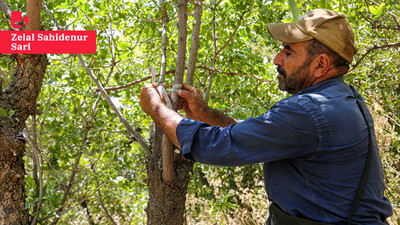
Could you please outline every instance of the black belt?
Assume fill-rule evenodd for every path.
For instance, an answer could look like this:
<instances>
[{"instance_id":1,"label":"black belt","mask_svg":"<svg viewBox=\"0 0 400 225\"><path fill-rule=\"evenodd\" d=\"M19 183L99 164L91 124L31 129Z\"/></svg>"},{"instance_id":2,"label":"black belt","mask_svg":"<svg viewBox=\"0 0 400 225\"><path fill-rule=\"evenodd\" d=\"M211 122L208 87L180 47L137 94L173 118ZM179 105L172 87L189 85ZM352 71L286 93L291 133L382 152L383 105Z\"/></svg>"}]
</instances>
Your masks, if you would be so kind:
<instances>
[{"instance_id":1,"label":"black belt","mask_svg":"<svg viewBox=\"0 0 400 225\"><path fill-rule=\"evenodd\" d=\"M329 225L328 223L324 223L307 219L296 217L289 214L285 212L281 209L279 207L276 203L272 203L269 207L269 216L265 224L266 225Z\"/></svg>"}]
</instances>

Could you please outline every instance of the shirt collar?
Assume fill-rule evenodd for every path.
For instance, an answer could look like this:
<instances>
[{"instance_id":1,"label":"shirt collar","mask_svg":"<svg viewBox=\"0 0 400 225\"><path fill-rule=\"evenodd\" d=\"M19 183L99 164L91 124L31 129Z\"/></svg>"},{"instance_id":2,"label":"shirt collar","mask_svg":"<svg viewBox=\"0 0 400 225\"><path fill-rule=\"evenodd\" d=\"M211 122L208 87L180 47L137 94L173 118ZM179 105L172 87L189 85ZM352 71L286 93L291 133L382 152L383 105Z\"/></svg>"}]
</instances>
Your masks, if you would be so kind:
<instances>
[{"instance_id":1,"label":"shirt collar","mask_svg":"<svg viewBox=\"0 0 400 225\"><path fill-rule=\"evenodd\" d=\"M333 82L344 82L344 80L343 76L337 76L339 77L334 77L320 82L305 89L304 88L301 92L297 93L300 94L314 92L320 88Z\"/></svg>"}]
</instances>

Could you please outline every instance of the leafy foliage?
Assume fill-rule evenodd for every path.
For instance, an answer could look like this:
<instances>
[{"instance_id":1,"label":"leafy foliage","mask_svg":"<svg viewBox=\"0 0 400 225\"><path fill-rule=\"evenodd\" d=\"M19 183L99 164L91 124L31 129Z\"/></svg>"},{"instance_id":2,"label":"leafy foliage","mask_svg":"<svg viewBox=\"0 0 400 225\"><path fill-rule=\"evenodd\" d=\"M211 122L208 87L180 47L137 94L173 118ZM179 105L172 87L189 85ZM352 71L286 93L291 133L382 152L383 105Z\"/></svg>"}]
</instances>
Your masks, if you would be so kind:
<instances>
[{"instance_id":1,"label":"leafy foliage","mask_svg":"<svg viewBox=\"0 0 400 225\"><path fill-rule=\"evenodd\" d=\"M316 8L327 8L345 14L354 28L359 50L351 71L346 77L346 81L355 86L363 95L375 118L378 141L382 151L383 163L386 173L387 195L393 203L395 214L392 219L393 224L399 217L400 132L399 45L390 45L400 43L399 29L400 8L398 0L366 1L357 2L341 0L301 1L221 0L215 5L217 40L212 37L212 15L213 1L204 1L196 75L194 85L210 96L209 105L239 119L257 116L265 112L275 103L287 95L278 90L272 59L280 48L279 43L270 37L266 29L266 23L296 21L299 15ZM41 224L48 224L60 217L60 224L81 223L108 223L113 220L123 224L145 224L145 209L148 198L145 180L145 154L96 90L95 86L75 55L50 55L50 62L38 104L43 114L30 119L26 129L29 137L26 165L27 208L32 215L38 217ZM116 0L109 1L59 0L48 0L43 3L60 25L56 24L46 13L42 11L42 24L46 30L97 30L97 53L83 56L105 88L129 84L150 74L149 69L161 65L161 21L160 4L164 1L138 1ZM261 224L265 220L267 199L264 191L261 164L235 168L218 168L196 164L189 190L186 216L189 223L204 223ZM125 117L147 140L149 136L151 121L140 109L138 95L143 83L107 92ZM166 4L169 21L168 25L167 72L175 69L177 42L177 2L171 1ZM2 88L6 89L13 71L13 61L11 57L1 56L0 61ZM17 0L10 2L11 9L25 11L25 1ZM192 31L193 15L193 4L189 2L188 38ZM215 59L215 69L211 69L214 40L220 52ZM212 71L214 76L211 93L206 93ZM0 23L0 29L9 30L9 23ZM0 110L0 116L12 117L12 112L4 112ZM172 83L173 75L166 76L167 83ZM191 50L189 37L187 51ZM243 20L238 23L244 12Z\"/></svg>"}]
</instances>

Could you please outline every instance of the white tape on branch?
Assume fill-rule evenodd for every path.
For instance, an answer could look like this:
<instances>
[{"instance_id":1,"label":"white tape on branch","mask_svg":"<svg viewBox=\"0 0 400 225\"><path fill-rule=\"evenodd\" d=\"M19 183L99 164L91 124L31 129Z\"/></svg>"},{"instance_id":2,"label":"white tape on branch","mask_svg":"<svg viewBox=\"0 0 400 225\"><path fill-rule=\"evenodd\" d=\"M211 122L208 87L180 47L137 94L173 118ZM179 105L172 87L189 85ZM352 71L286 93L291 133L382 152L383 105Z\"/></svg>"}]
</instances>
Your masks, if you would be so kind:
<instances>
[{"instance_id":1,"label":"white tape on branch","mask_svg":"<svg viewBox=\"0 0 400 225\"><path fill-rule=\"evenodd\" d=\"M168 107L168 108L172 109L172 103L164 87L162 86L158 86L157 88L162 95L162 96L164 99Z\"/></svg>"},{"instance_id":2,"label":"white tape on branch","mask_svg":"<svg viewBox=\"0 0 400 225\"><path fill-rule=\"evenodd\" d=\"M157 88L159 92L160 92L166 103L168 107L168 108L172 109L172 103L164 87L162 86L158 86ZM172 87L172 89L168 89L168 91L175 92L178 90L182 89L182 84L174 84ZM152 83L156 83L156 72L154 67L151 67L150 69L152 76Z\"/></svg>"},{"instance_id":3,"label":"white tape on branch","mask_svg":"<svg viewBox=\"0 0 400 225\"><path fill-rule=\"evenodd\" d=\"M162 86L158 86L158 90L159 90L163 97L166 102L167 106L172 109L172 103L164 87ZM175 92L178 90L182 89L182 84L174 84L172 87L172 89L167 89L168 91Z\"/></svg>"}]
</instances>

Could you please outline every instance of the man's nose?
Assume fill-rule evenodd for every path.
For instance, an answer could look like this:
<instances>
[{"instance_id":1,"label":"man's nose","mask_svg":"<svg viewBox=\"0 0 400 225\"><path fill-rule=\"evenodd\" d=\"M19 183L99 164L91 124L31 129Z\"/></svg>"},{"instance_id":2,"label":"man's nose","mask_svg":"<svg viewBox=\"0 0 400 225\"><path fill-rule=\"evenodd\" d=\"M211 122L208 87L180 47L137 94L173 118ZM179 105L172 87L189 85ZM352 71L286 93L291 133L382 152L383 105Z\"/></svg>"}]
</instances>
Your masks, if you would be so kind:
<instances>
[{"instance_id":1,"label":"man's nose","mask_svg":"<svg viewBox=\"0 0 400 225\"><path fill-rule=\"evenodd\" d=\"M283 66L283 51L281 50L275 57L273 61L274 64L276 65Z\"/></svg>"}]
</instances>

